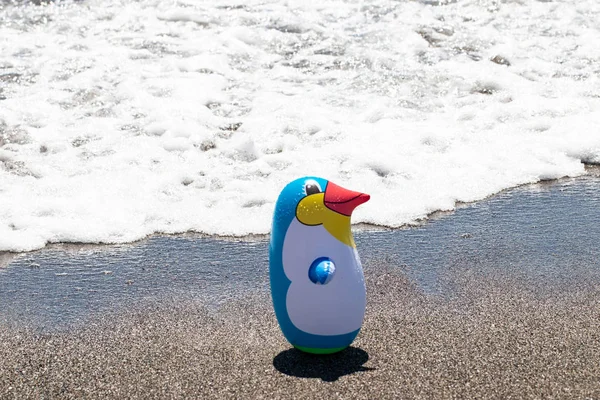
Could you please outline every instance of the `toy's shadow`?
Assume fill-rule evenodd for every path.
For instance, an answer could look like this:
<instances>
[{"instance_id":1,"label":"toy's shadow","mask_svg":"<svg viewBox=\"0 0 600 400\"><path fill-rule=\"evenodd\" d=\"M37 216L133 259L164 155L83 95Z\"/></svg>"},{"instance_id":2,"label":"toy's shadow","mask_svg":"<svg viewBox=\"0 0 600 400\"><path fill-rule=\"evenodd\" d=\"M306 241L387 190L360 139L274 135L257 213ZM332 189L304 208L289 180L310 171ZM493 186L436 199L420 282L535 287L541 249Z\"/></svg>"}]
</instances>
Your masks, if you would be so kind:
<instances>
[{"instance_id":1,"label":"toy's shadow","mask_svg":"<svg viewBox=\"0 0 600 400\"><path fill-rule=\"evenodd\" d=\"M340 352L329 355L318 355L308 354L293 348L279 353L273 360L273 364L276 369L282 373L292 376L306 378L318 378L328 382L336 381L340 377L346 375L364 371L369 371L375 369L362 366L369 358L368 353L361 349L354 347L350 347Z\"/></svg>"}]
</instances>

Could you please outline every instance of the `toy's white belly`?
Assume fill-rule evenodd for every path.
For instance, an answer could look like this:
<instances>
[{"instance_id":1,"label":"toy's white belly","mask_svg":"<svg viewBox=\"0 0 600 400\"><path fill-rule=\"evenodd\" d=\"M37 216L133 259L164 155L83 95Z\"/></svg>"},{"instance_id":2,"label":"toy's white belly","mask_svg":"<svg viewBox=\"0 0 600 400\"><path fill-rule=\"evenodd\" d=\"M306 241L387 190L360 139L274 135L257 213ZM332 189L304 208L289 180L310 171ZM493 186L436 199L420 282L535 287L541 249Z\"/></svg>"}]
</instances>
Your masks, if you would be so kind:
<instances>
[{"instance_id":1,"label":"toy's white belly","mask_svg":"<svg viewBox=\"0 0 600 400\"><path fill-rule=\"evenodd\" d=\"M287 293L286 304L291 322L299 329L308 333L319 335L337 335L353 332L361 327L366 305L366 293L362 269L358 255L355 249L337 240L326 231L323 226L307 226L294 219L287 231L283 246L283 267L286 275L291 282ZM320 257L328 257L334 262L336 269L333 279L325 285L314 284L309 278L308 271L313 261Z\"/></svg>"}]
</instances>

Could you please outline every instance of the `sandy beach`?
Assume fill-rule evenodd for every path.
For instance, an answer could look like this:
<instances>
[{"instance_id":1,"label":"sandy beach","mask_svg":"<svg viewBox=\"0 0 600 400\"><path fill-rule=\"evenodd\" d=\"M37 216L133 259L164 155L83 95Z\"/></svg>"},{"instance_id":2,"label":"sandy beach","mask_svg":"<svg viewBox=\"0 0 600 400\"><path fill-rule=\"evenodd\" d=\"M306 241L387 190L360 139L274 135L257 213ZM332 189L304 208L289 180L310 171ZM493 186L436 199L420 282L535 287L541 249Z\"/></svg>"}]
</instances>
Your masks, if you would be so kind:
<instances>
[{"instance_id":1,"label":"sandy beach","mask_svg":"<svg viewBox=\"0 0 600 400\"><path fill-rule=\"evenodd\" d=\"M125 246L62 248L55 246L35 253L3 256L0 271L0 300L6 305L0 315L0 398L369 398L600 398L600 248L596 245L600 232L600 179L594 171L587 177L520 187L438 217L421 226L402 230L357 232L356 238L365 269L368 297L367 312L362 331L351 348L332 356L309 356L292 349L281 335L270 303L265 240L251 243L194 237L159 237ZM110 273L95 275L93 271L106 271L109 260L115 261ZM170 270L162 265L162 260L171 259ZM223 247L236 257L223 257ZM204 261L195 258L197 254L209 254ZM44 285L52 275L56 281Z\"/></svg>"}]
</instances>

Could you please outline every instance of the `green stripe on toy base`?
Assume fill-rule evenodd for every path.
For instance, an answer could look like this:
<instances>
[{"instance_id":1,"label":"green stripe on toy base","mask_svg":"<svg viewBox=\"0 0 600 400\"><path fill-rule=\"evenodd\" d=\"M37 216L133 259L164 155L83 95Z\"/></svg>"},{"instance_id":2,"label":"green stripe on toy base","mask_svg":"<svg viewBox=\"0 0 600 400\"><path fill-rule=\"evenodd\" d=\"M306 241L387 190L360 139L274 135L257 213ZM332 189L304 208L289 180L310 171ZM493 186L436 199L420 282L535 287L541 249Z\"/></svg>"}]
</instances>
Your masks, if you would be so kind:
<instances>
[{"instance_id":1,"label":"green stripe on toy base","mask_svg":"<svg viewBox=\"0 0 600 400\"><path fill-rule=\"evenodd\" d=\"M295 348L299 350L307 353L318 354L331 354L339 352L347 348L347 346L335 348L314 348L299 346L294 346Z\"/></svg>"}]
</instances>

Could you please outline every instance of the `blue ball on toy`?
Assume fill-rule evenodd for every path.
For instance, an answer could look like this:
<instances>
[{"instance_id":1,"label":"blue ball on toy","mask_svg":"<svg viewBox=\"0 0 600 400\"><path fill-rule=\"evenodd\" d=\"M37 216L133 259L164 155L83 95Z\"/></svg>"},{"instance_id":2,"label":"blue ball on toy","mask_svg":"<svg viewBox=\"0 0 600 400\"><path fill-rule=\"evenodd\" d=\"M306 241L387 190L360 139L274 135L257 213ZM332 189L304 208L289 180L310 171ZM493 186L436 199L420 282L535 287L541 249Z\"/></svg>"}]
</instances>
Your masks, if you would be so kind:
<instances>
[{"instance_id":1,"label":"blue ball on toy","mask_svg":"<svg viewBox=\"0 0 600 400\"><path fill-rule=\"evenodd\" d=\"M335 266L333 262L327 257L321 257L314 261L310 267L308 272L309 278L313 283L317 284L324 285L328 283L333 279L335 272Z\"/></svg>"}]
</instances>

